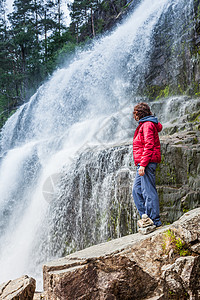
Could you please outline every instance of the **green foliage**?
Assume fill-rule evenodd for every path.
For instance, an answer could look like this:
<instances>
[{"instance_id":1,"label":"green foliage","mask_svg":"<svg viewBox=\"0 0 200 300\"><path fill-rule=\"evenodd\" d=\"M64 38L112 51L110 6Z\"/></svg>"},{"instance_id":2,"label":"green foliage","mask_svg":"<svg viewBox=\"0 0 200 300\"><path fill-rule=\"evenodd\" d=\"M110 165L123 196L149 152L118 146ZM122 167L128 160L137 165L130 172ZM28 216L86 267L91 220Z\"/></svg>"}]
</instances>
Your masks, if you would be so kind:
<instances>
[{"instance_id":1,"label":"green foliage","mask_svg":"<svg viewBox=\"0 0 200 300\"><path fill-rule=\"evenodd\" d=\"M165 97L163 98L169 97L170 93L169 85L168 87L167 85L164 89L160 90L160 91L157 97L156 96L156 100L160 98L161 98Z\"/></svg>"},{"instance_id":2,"label":"green foliage","mask_svg":"<svg viewBox=\"0 0 200 300\"><path fill-rule=\"evenodd\" d=\"M171 229L168 229L163 235L163 242L162 246L163 250L163 253L168 255L171 251L172 252L179 255L180 256L186 256L191 254L188 248L188 245L181 239L179 237L177 238L174 233Z\"/></svg>"},{"instance_id":3,"label":"green foliage","mask_svg":"<svg viewBox=\"0 0 200 300\"><path fill-rule=\"evenodd\" d=\"M189 211L189 209L188 208L184 208L183 206L182 211L185 213Z\"/></svg>"},{"instance_id":4,"label":"green foliage","mask_svg":"<svg viewBox=\"0 0 200 300\"><path fill-rule=\"evenodd\" d=\"M199 111L192 113L188 116L188 121L191 122L200 122L200 109Z\"/></svg>"},{"instance_id":5,"label":"green foliage","mask_svg":"<svg viewBox=\"0 0 200 300\"><path fill-rule=\"evenodd\" d=\"M151 100L159 100L161 98L166 98L173 95L174 93L168 85L164 86L152 85L151 86L147 86L144 92L145 95Z\"/></svg>"}]
</instances>

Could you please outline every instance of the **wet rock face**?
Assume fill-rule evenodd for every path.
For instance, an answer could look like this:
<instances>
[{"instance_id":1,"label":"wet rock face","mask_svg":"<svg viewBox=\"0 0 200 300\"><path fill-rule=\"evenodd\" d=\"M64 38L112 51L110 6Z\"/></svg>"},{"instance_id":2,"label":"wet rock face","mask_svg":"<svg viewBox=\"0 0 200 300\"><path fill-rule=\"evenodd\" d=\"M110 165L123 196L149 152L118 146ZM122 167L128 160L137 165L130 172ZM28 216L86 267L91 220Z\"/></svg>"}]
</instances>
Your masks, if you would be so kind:
<instances>
[{"instance_id":1,"label":"wet rock face","mask_svg":"<svg viewBox=\"0 0 200 300\"><path fill-rule=\"evenodd\" d=\"M141 83L139 89L140 93L146 95L150 100L154 100L156 97L160 98L178 94L199 95L200 91L199 85L200 75L200 62L198 49L200 44L200 21L199 14L200 4L199 0L184 0L169 6L167 14L162 14L159 21L154 30L151 39L152 50L149 59L148 68L146 72L145 79ZM106 30L121 20L127 14L134 10L140 1L141 0L135 0L133 1L125 1L127 5L127 9L122 9L119 14L113 11L113 15L108 11L109 19L103 11L99 11L99 13L105 21L104 30Z\"/></svg>"},{"instance_id":2,"label":"wet rock face","mask_svg":"<svg viewBox=\"0 0 200 300\"><path fill-rule=\"evenodd\" d=\"M185 93L193 95L194 94L199 93L199 87L200 65L198 50L200 40L199 39L200 34L199 27L199 1L190 1L183 0L176 4L173 4L178 7L175 11L173 5L169 8L169 13L162 15L154 31L152 38L152 44L153 50L150 59L149 67L144 84L141 88L152 101L157 97L165 97L171 94L181 94ZM176 19L176 22L172 23L172 19ZM179 16L175 15L178 11ZM188 2L191 4L187 6Z\"/></svg>"},{"instance_id":3,"label":"wet rock face","mask_svg":"<svg viewBox=\"0 0 200 300\"><path fill-rule=\"evenodd\" d=\"M200 253L192 250L193 245L200 245L200 207L185 214L182 218L171 225L155 231L146 236L138 234L131 235L102 244L93 246L60 259L46 264L43 269L45 294L48 300L89 299L148 299L151 297L158 297L155 299L197 299L200 295L200 281L199 277L200 265ZM163 241L167 230L174 233L176 237L186 243L190 252L190 256L180 257L175 248L171 253L170 256L163 253Z\"/></svg>"},{"instance_id":4,"label":"wet rock face","mask_svg":"<svg viewBox=\"0 0 200 300\"><path fill-rule=\"evenodd\" d=\"M32 300L34 295L36 284L36 283L35 279L32 278L25 275L19 278L14 280L10 280L0 285L0 299L4 300Z\"/></svg>"},{"instance_id":5,"label":"wet rock face","mask_svg":"<svg viewBox=\"0 0 200 300\"><path fill-rule=\"evenodd\" d=\"M186 211L199 206L200 196L200 176L199 172L200 168L200 154L199 150L200 140L200 135L196 132L182 132L169 136L161 137L162 153L162 162L158 165L157 172L157 185L159 194L161 213L163 221L171 223L182 215Z\"/></svg>"}]
</instances>

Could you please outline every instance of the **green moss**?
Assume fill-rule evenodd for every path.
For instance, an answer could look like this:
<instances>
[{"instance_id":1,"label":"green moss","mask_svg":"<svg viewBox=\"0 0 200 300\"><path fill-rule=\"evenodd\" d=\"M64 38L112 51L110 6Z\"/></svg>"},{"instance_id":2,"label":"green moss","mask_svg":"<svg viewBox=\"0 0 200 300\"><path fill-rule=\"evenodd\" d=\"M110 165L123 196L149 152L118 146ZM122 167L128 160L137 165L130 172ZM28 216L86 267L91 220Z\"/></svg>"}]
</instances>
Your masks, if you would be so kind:
<instances>
[{"instance_id":1,"label":"green moss","mask_svg":"<svg viewBox=\"0 0 200 300\"><path fill-rule=\"evenodd\" d=\"M171 163L166 161L164 155L162 155L161 158L161 163L157 165L156 174L156 183L157 185L161 185L166 183L169 185L174 185L176 186L178 184L175 167L171 165Z\"/></svg>"},{"instance_id":2,"label":"green moss","mask_svg":"<svg viewBox=\"0 0 200 300\"><path fill-rule=\"evenodd\" d=\"M72 241L69 241L65 242L66 246L65 245L64 253L61 255L64 256L68 255L77 251L77 249L73 242Z\"/></svg>"},{"instance_id":3,"label":"green moss","mask_svg":"<svg viewBox=\"0 0 200 300\"><path fill-rule=\"evenodd\" d=\"M109 215L108 222L108 229L110 233L110 238L117 238L118 236L119 221L120 217L120 212L118 203L114 200L116 199L114 197L111 202L110 217Z\"/></svg>"},{"instance_id":4,"label":"green moss","mask_svg":"<svg viewBox=\"0 0 200 300\"><path fill-rule=\"evenodd\" d=\"M198 139L199 138L195 137L193 139L193 144L198 144Z\"/></svg>"},{"instance_id":5,"label":"green moss","mask_svg":"<svg viewBox=\"0 0 200 300\"><path fill-rule=\"evenodd\" d=\"M199 110L195 112L190 114L188 117L188 121L191 122L200 122L200 110Z\"/></svg>"},{"instance_id":6,"label":"green moss","mask_svg":"<svg viewBox=\"0 0 200 300\"><path fill-rule=\"evenodd\" d=\"M188 212L189 210L190 209L186 208L183 207L182 209L184 213Z\"/></svg>"},{"instance_id":7,"label":"green moss","mask_svg":"<svg viewBox=\"0 0 200 300\"><path fill-rule=\"evenodd\" d=\"M130 4L135 0L131 0L130 2L125 5L122 9L124 10L130 6Z\"/></svg>"},{"instance_id":8,"label":"green moss","mask_svg":"<svg viewBox=\"0 0 200 300\"><path fill-rule=\"evenodd\" d=\"M170 90L169 86L167 86L163 89L161 89L157 97L156 96L156 100L160 99L161 98L166 98L170 96Z\"/></svg>"},{"instance_id":9,"label":"green moss","mask_svg":"<svg viewBox=\"0 0 200 300\"><path fill-rule=\"evenodd\" d=\"M173 291L169 290L169 294L170 296L174 296L175 294Z\"/></svg>"},{"instance_id":10,"label":"green moss","mask_svg":"<svg viewBox=\"0 0 200 300\"><path fill-rule=\"evenodd\" d=\"M146 88L144 91L144 95L148 97L151 100L158 100L162 98L167 98L171 96L179 94L179 95L183 95L187 94L186 89L187 88L183 85L179 84L179 85L175 87L169 86L171 85L160 86L156 85L146 86ZM193 92L192 94L194 94Z\"/></svg>"},{"instance_id":11,"label":"green moss","mask_svg":"<svg viewBox=\"0 0 200 300\"><path fill-rule=\"evenodd\" d=\"M161 163L159 164L157 164L156 173L156 183L157 185L161 185L162 183L162 165L165 165L165 158L163 154L161 156Z\"/></svg>"},{"instance_id":12,"label":"green moss","mask_svg":"<svg viewBox=\"0 0 200 300\"><path fill-rule=\"evenodd\" d=\"M184 256L191 255L190 251L187 244L184 241L178 237L176 237L174 232L170 229L169 229L164 233L163 234L163 242L162 246L163 250L163 254L167 254L167 255L172 251L180 256Z\"/></svg>"},{"instance_id":13,"label":"green moss","mask_svg":"<svg viewBox=\"0 0 200 300\"><path fill-rule=\"evenodd\" d=\"M155 100L157 100L161 98L162 97L167 97L169 94L169 87L165 87L161 86L163 87L156 85L152 85L150 86L151 85L147 86L144 92L145 96L146 96L151 100L157 99Z\"/></svg>"}]
</instances>

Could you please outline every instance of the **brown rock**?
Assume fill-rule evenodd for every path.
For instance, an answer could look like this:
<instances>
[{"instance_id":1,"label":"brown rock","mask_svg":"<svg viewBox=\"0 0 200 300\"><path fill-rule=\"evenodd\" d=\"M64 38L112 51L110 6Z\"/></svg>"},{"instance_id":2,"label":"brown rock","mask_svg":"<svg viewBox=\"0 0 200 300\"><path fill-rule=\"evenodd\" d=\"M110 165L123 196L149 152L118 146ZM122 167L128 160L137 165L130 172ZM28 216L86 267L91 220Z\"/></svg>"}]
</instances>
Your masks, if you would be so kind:
<instances>
[{"instance_id":1,"label":"brown rock","mask_svg":"<svg viewBox=\"0 0 200 300\"><path fill-rule=\"evenodd\" d=\"M106 258L100 258L94 261L93 260L89 261L84 265L73 267L66 270L50 272L50 277L46 278L48 287L48 299L92 299L139 299L139 297L144 297L157 287L157 281L151 276L145 272L129 257L125 255L114 255Z\"/></svg>"},{"instance_id":2,"label":"brown rock","mask_svg":"<svg viewBox=\"0 0 200 300\"><path fill-rule=\"evenodd\" d=\"M190 299L199 299L200 293L200 276L199 278L200 270L200 257L187 256L189 257L181 257L176 260L174 264L171 265L164 271L162 276L165 282L165 296L171 294L171 298L173 299L173 294L176 298L178 295L179 299L188 299L190 296Z\"/></svg>"},{"instance_id":3,"label":"brown rock","mask_svg":"<svg viewBox=\"0 0 200 300\"><path fill-rule=\"evenodd\" d=\"M199 209L195 209L191 211L186 213L177 221L173 223L172 228L175 233L181 238L183 238L185 242L190 243L198 243L196 242L200 241L200 215L197 213Z\"/></svg>"},{"instance_id":4,"label":"brown rock","mask_svg":"<svg viewBox=\"0 0 200 300\"><path fill-rule=\"evenodd\" d=\"M163 252L163 233L169 228L175 232L177 236L182 238L185 242L200 243L199 231L200 217L200 207L184 215L181 219L170 226L166 226L153 232L146 236L137 234L127 236L105 243L88 248L47 264L43 267L44 281L44 288L47 300L90 299L100 300L103 299L163 299L199 299L200 291L200 257L196 254L196 256L178 257L177 255L169 259Z\"/></svg>"},{"instance_id":5,"label":"brown rock","mask_svg":"<svg viewBox=\"0 0 200 300\"><path fill-rule=\"evenodd\" d=\"M34 300L45 300L46 299L45 292L35 292L33 299Z\"/></svg>"},{"instance_id":6,"label":"brown rock","mask_svg":"<svg viewBox=\"0 0 200 300\"><path fill-rule=\"evenodd\" d=\"M32 300L35 290L36 284L35 279L31 278L26 275L24 276L23 276L14 280L10 280L7 282L0 285L0 299L3 300Z\"/></svg>"}]
</instances>

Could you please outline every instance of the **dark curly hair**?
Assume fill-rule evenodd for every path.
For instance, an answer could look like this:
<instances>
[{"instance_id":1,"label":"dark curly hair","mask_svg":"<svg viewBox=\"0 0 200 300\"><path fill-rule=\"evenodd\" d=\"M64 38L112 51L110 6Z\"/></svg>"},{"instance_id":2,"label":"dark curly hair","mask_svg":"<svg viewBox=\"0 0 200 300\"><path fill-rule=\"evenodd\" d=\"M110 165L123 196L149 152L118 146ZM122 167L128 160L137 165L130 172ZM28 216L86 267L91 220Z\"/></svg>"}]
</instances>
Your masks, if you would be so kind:
<instances>
[{"instance_id":1,"label":"dark curly hair","mask_svg":"<svg viewBox=\"0 0 200 300\"><path fill-rule=\"evenodd\" d=\"M134 108L133 114L135 118L136 115L139 119L139 120L143 118L144 117L152 115L152 113L150 109L150 108L147 103L146 103L140 102L142 103L137 104Z\"/></svg>"}]
</instances>

